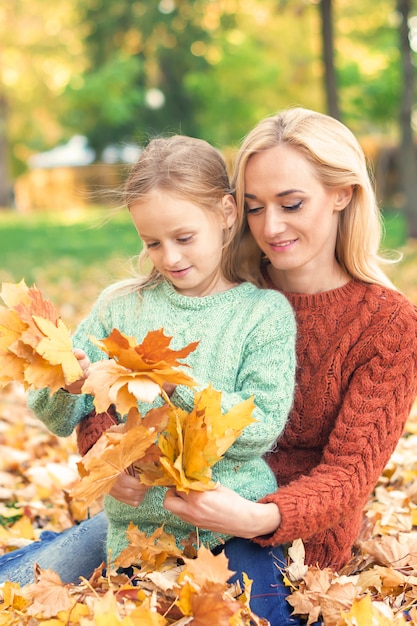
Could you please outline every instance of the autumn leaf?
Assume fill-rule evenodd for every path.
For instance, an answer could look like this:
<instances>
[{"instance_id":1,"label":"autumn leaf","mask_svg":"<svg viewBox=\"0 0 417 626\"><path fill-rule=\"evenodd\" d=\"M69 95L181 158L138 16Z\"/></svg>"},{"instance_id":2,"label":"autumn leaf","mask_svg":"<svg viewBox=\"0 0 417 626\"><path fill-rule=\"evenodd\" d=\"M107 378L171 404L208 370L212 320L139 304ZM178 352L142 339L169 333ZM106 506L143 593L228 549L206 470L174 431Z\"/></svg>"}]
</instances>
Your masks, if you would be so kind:
<instances>
[{"instance_id":1,"label":"autumn leaf","mask_svg":"<svg viewBox=\"0 0 417 626\"><path fill-rule=\"evenodd\" d=\"M158 445L162 454L160 461L165 473L159 478L147 475L145 469L141 474L142 483L152 485L173 486L178 490L187 492L191 489L202 491L215 488L215 483L211 480L212 466L220 460L225 452L241 433L244 427L255 421L251 414L255 406L252 397L238 404L224 415L221 410L221 394L211 386L195 394L193 410L189 413L170 404L168 408L169 419L167 429L158 439Z\"/></svg>"},{"instance_id":2,"label":"autumn leaf","mask_svg":"<svg viewBox=\"0 0 417 626\"><path fill-rule=\"evenodd\" d=\"M185 566L178 578L179 587L177 605L184 615L193 615L193 624L204 626L212 624L230 625L230 619L244 609L244 605L236 601L231 594L228 594L228 580L235 572L228 569L228 560L224 553L214 555L209 549L202 546L198 551L197 558L193 559L184 558Z\"/></svg>"},{"instance_id":3,"label":"autumn leaf","mask_svg":"<svg viewBox=\"0 0 417 626\"><path fill-rule=\"evenodd\" d=\"M181 365L188 366L178 360L184 358L197 347L198 342L194 342L179 350L173 350L168 347L173 337L164 336L163 329L148 332L142 343L138 345L134 337L129 337L117 329L113 329L107 338L100 340L90 336L91 341L108 355L109 359L92 364L88 378L85 382L82 391L94 395L94 402L97 412L104 412L110 404L114 404L119 413L125 415L131 407L136 406L138 400L152 403L161 392L164 382L180 385L195 386L192 378L176 368Z\"/></svg>"},{"instance_id":4,"label":"autumn leaf","mask_svg":"<svg viewBox=\"0 0 417 626\"><path fill-rule=\"evenodd\" d=\"M23 593L26 598L33 600L33 604L28 608L28 613L34 616L41 616L45 618L51 617L56 615L61 611L66 611L74 604L74 600L70 595L68 585L63 584L59 576L51 570L38 570L35 583L27 586L23 589Z\"/></svg>"},{"instance_id":5,"label":"autumn leaf","mask_svg":"<svg viewBox=\"0 0 417 626\"><path fill-rule=\"evenodd\" d=\"M226 596L218 590L213 592L197 593L192 595L191 600L191 614L193 618L192 622L193 626L213 626L214 623L217 626L230 626L232 617L241 611L241 607L237 601L232 598Z\"/></svg>"},{"instance_id":6,"label":"autumn leaf","mask_svg":"<svg viewBox=\"0 0 417 626\"><path fill-rule=\"evenodd\" d=\"M286 570L287 575L290 581L294 582L303 578L303 576L308 572L308 566L305 565L305 552L304 545L301 539L296 539L288 549L288 555L292 561L287 567Z\"/></svg>"},{"instance_id":7,"label":"autumn leaf","mask_svg":"<svg viewBox=\"0 0 417 626\"><path fill-rule=\"evenodd\" d=\"M157 434L154 428L148 428L144 425L137 409L131 409L128 427L121 425L109 428L86 454L78 464L81 480L72 490L70 494L73 499L82 501L86 507L103 494L108 493L121 472L127 469L136 459L141 457L154 442Z\"/></svg>"},{"instance_id":8,"label":"autumn leaf","mask_svg":"<svg viewBox=\"0 0 417 626\"><path fill-rule=\"evenodd\" d=\"M216 584L224 587L228 580L235 572L230 570L228 566L228 560L224 552L220 552L218 555L214 555L208 548L201 546L198 551L197 558L193 559L183 558L185 565L184 569L180 576L179 580L184 580L187 576L191 577L196 584L200 587L204 587L208 582Z\"/></svg>"},{"instance_id":9,"label":"autumn leaf","mask_svg":"<svg viewBox=\"0 0 417 626\"><path fill-rule=\"evenodd\" d=\"M2 284L1 297L9 308L0 307L0 386L12 381L20 382L27 388L49 387L52 394L58 389L79 379L84 375L73 351L69 331L58 315L57 311L51 303L44 299L40 291L35 288L28 288L22 280L19 284Z\"/></svg>"},{"instance_id":10,"label":"autumn leaf","mask_svg":"<svg viewBox=\"0 0 417 626\"><path fill-rule=\"evenodd\" d=\"M130 544L124 549L116 559L114 563L115 567L129 567L130 565L140 563L142 568L158 570L165 561L170 557L177 559L183 556L182 550L177 547L176 541L174 535L165 532L162 526L157 528L149 537L141 531L130 521L126 534Z\"/></svg>"}]
</instances>

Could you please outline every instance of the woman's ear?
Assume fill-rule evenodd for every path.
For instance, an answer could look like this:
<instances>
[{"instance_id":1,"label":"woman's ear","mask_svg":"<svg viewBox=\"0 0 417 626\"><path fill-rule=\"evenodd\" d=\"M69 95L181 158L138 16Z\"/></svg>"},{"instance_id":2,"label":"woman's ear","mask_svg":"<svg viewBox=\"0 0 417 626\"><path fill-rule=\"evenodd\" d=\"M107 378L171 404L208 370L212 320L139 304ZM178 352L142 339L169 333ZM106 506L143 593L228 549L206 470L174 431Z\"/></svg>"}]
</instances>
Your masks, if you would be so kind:
<instances>
[{"instance_id":1,"label":"woman's ear","mask_svg":"<svg viewBox=\"0 0 417 626\"><path fill-rule=\"evenodd\" d=\"M353 192L353 185L349 185L344 187L340 187L336 192L335 207L337 211L343 211L350 202L352 198Z\"/></svg>"},{"instance_id":2,"label":"woman's ear","mask_svg":"<svg viewBox=\"0 0 417 626\"><path fill-rule=\"evenodd\" d=\"M230 194L228 194L223 197L222 202L222 207L224 215L225 221L225 228L231 228L234 224L237 218L237 208L236 203L234 197Z\"/></svg>"}]
</instances>

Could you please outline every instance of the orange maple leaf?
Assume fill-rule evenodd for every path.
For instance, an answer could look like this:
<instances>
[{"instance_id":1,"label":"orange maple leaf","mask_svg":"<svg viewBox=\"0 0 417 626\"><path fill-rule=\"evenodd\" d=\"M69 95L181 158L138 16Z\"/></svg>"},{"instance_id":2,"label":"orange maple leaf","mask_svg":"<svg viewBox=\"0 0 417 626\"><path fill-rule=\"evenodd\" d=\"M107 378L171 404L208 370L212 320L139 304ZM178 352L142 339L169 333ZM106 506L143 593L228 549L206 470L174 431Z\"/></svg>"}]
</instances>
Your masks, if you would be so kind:
<instances>
[{"instance_id":1,"label":"orange maple leaf","mask_svg":"<svg viewBox=\"0 0 417 626\"><path fill-rule=\"evenodd\" d=\"M165 422L160 418L166 410L166 406L153 410L154 421L149 417L145 423L136 408L131 409L126 423L111 427L101 435L99 439L77 465L81 478L80 482L73 488L70 494L71 498L82 501L86 508L100 496L109 492L120 473L124 471L139 458L144 455L154 443L159 430Z\"/></svg>"},{"instance_id":2,"label":"orange maple leaf","mask_svg":"<svg viewBox=\"0 0 417 626\"><path fill-rule=\"evenodd\" d=\"M82 370L73 352L69 332L53 305L44 299L40 291L35 288L28 288L23 280L17 284L2 284L1 296L8 308L0 307L0 370L7 373L0 376L0 386L12 380L22 383L27 388L50 387L51 394L64 385L74 382L82 377Z\"/></svg>"},{"instance_id":3,"label":"orange maple leaf","mask_svg":"<svg viewBox=\"0 0 417 626\"><path fill-rule=\"evenodd\" d=\"M140 563L142 569L158 569L169 557L180 558L183 556L182 550L177 547L176 541L174 535L166 533L163 529L163 526L159 527L149 536L139 530L137 526L130 522L126 534L130 544L119 554L114 563L115 567L129 567L130 565Z\"/></svg>"},{"instance_id":4,"label":"orange maple leaf","mask_svg":"<svg viewBox=\"0 0 417 626\"><path fill-rule=\"evenodd\" d=\"M187 576L191 577L196 584L200 587L204 587L209 582L223 587L235 572L230 570L228 566L228 560L224 552L220 552L218 555L214 555L208 548L201 546L198 551L197 558L191 559L183 557L185 567L179 577L179 581L184 580Z\"/></svg>"},{"instance_id":5,"label":"orange maple leaf","mask_svg":"<svg viewBox=\"0 0 417 626\"><path fill-rule=\"evenodd\" d=\"M109 360L104 360L92 364L88 378L85 382L82 391L94 395L94 402L97 412L104 412L110 404L114 404L119 413L124 415L133 407L137 406L137 401L153 402L160 393L164 382L192 386L196 384L192 378L176 368L181 365L189 367L186 363L182 363L178 360L184 358L197 347L198 342L194 342L179 350L173 350L168 347L172 338L165 336L162 329L148 333L142 343L138 345L134 337L127 336L117 329L113 329L107 338L100 340L90 336L91 341L101 349L109 356Z\"/></svg>"}]
</instances>

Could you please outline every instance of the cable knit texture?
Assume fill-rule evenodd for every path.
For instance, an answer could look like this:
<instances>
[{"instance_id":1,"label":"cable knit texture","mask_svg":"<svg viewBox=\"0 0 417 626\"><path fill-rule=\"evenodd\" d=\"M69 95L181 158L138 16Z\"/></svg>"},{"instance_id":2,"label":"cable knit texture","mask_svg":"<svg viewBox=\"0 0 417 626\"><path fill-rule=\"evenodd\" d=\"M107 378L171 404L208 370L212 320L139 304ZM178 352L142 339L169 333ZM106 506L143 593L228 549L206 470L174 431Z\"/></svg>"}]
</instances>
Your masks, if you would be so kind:
<instances>
[{"instance_id":1,"label":"cable knit texture","mask_svg":"<svg viewBox=\"0 0 417 626\"><path fill-rule=\"evenodd\" d=\"M277 292L258 289L247 282L227 291L201 298L182 296L165 282L154 288L144 290L142 300L137 293L121 295L108 288L99 298L90 314L80 325L73 338L74 346L86 350L92 362L106 357L87 337L105 338L114 327L141 342L149 331L164 328L165 335L172 336L171 347L177 350L198 339L200 345L185 360L191 368L184 368L198 383L198 390L211 384L222 393L222 411L226 412L238 403L254 395L256 407L253 414L257 421L245 428L242 434L213 469L213 478L251 500L255 500L277 489L274 475L262 457L272 447L283 429L293 401L295 374L295 348L296 326L292 309L285 297ZM196 530L163 508L164 488L155 487L149 490L141 506L136 509L107 496L105 506L109 519L108 547L114 559L127 544L125 533L130 520L149 535L164 522L166 532L173 533L178 542ZM48 388L28 393L28 405L56 435L67 436L93 409L91 396L71 394L59 391L50 397ZM180 408L191 411L196 390L178 385L171 399ZM211 548L227 538L200 529L199 536L203 544ZM138 403L142 414L151 408L149 404Z\"/></svg>"},{"instance_id":2,"label":"cable knit texture","mask_svg":"<svg viewBox=\"0 0 417 626\"><path fill-rule=\"evenodd\" d=\"M261 500L276 503L282 516L282 523L273 535L256 539L261 545L284 544L301 537L305 545L307 564L338 569L348 561L361 524L363 508L394 449L401 435L416 395L417 353L417 309L400 293L378 286L352 281L340 289L313 295L285 294L295 310L297 322L297 372L294 405L277 449L266 457L276 476L280 489Z\"/></svg>"},{"instance_id":3,"label":"cable knit texture","mask_svg":"<svg viewBox=\"0 0 417 626\"><path fill-rule=\"evenodd\" d=\"M87 453L105 431L112 426L119 423L119 419L115 409L114 405L110 405L107 412L98 413L94 410L82 420L79 423L76 428L77 442L79 453L83 456Z\"/></svg>"}]
</instances>

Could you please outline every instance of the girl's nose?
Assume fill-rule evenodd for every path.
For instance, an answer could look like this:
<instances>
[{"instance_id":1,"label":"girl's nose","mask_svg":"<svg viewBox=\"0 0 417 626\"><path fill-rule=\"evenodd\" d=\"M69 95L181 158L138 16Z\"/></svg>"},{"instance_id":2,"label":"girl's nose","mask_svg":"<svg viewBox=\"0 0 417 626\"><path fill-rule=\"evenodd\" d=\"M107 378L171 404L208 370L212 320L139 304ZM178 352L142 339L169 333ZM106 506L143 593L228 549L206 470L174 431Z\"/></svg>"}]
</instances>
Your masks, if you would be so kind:
<instances>
[{"instance_id":1,"label":"girl's nose","mask_svg":"<svg viewBox=\"0 0 417 626\"><path fill-rule=\"evenodd\" d=\"M163 256L164 265L169 268L173 267L180 262L182 256L180 251L178 247L174 245L168 245L164 247Z\"/></svg>"}]
</instances>

